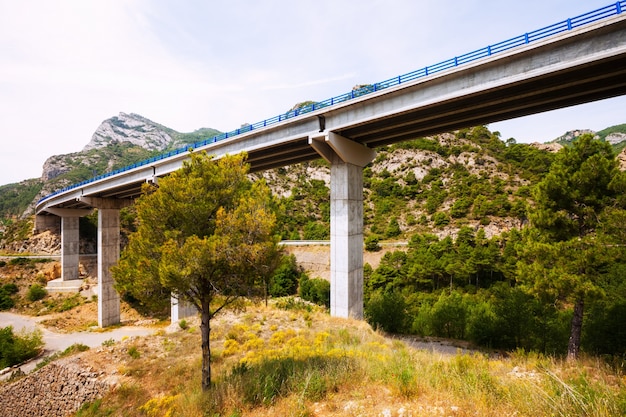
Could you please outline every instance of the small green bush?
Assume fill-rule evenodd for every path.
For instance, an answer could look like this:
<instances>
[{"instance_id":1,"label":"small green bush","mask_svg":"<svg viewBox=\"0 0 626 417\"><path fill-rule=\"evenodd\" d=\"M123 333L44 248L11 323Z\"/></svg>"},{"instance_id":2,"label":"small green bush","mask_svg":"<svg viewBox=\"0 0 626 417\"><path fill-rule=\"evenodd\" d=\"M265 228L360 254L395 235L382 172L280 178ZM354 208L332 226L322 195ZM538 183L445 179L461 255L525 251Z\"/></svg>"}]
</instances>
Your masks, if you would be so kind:
<instances>
[{"instance_id":1,"label":"small green bush","mask_svg":"<svg viewBox=\"0 0 626 417\"><path fill-rule=\"evenodd\" d=\"M16 265L27 265L31 263L31 262L28 258L20 257L16 257L18 258L14 258L9 261L9 265L15 266Z\"/></svg>"},{"instance_id":2,"label":"small green bush","mask_svg":"<svg viewBox=\"0 0 626 417\"><path fill-rule=\"evenodd\" d=\"M302 272L298 266L294 255L284 256L283 257L279 266L274 273L270 281L269 290L269 294L273 297L279 297L297 294L296 293L298 281Z\"/></svg>"},{"instance_id":3,"label":"small green bush","mask_svg":"<svg viewBox=\"0 0 626 417\"><path fill-rule=\"evenodd\" d=\"M4 291L8 294L12 295L17 293L19 290L19 289L16 284L12 283L8 283L3 286L2 289Z\"/></svg>"},{"instance_id":4,"label":"small green bush","mask_svg":"<svg viewBox=\"0 0 626 417\"><path fill-rule=\"evenodd\" d=\"M36 356L43 346L42 332L37 329L30 332L25 331L14 333L12 326L0 328L0 369L18 364Z\"/></svg>"},{"instance_id":5,"label":"small green bush","mask_svg":"<svg viewBox=\"0 0 626 417\"><path fill-rule=\"evenodd\" d=\"M369 236L365 239L365 250L369 252L376 252L382 249L379 243L380 242L380 238L378 235L374 234Z\"/></svg>"},{"instance_id":6,"label":"small green bush","mask_svg":"<svg viewBox=\"0 0 626 417\"><path fill-rule=\"evenodd\" d=\"M330 283L323 279L309 279L307 275L303 275L300 280L299 294L301 298L319 305L330 307Z\"/></svg>"},{"instance_id":7,"label":"small green bush","mask_svg":"<svg viewBox=\"0 0 626 417\"><path fill-rule=\"evenodd\" d=\"M115 345L116 341L112 338L111 338L102 342L102 346L109 347Z\"/></svg>"},{"instance_id":8,"label":"small green bush","mask_svg":"<svg viewBox=\"0 0 626 417\"><path fill-rule=\"evenodd\" d=\"M382 329L387 332L394 333L401 332L406 328L405 324L406 318L406 304L404 299L401 294L394 292L390 293L377 291L371 295L365 307L365 315L366 319L373 327Z\"/></svg>"},{"instance_id":9,"label":"small green bush","mask_svg":"<svg viewBox=\"0 0 626 417\"><path fill-rule=\"evenodd\" d=\"M127 352L133 359L137 359L140 357L140 353L138 350L136 346L131 346L127 351Z\"/></svg>"},{"instance_id":10,"label":"small green bush","mask_svg":"<svg viewBox=\"0 0 626 417\"><path fill-rule=\"evenodd\" d=\"M18 292L18 287L14 283L10 283L0 287L0 311L7 310L15 306L15 302L11 296Z\"/></svg>"},{"instance_id":11,"label":"small green bush","mask_svg":"<svg viewBox=\"0 0 626 417\"><path fill-rule=\"evenodd\" d=\"M0 290L0 311L5 310L7 310L13 308L15 304L14 300L12 299L10 295Z\"/></svg>"},{"instance_id":12,"label":"small green bush","mask_svg":"<svg viewBox=\"0 0 626 417\"><path fill-rule=\"evenodd\" d=\"M45 288L38 284L34 284L30 286L28 291L26 297L29 301L35 301L43 299L47 294L47 292Z\"/></svg>"}]
</instances>

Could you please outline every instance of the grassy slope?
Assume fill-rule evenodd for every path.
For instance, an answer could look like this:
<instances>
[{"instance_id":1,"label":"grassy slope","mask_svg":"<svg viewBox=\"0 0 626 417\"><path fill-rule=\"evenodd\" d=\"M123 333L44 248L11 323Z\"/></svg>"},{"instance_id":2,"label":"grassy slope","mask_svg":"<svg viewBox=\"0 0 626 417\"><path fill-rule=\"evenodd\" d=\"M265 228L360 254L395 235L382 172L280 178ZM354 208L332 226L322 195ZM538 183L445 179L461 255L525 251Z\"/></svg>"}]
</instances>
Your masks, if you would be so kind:
<instances>
[{"instance_id":1,"label":"grassy slope","mask_svg":"<svg viewBox=\"0 0 626 417\"><path fill-rule=\"evenodd\" d=\"M373 330L363 322L333 318L317 309L298 308L298 303L282 303L290 309L253 305L238 314L227 312L214 321L212 335L213 374L216 385L208 394L200 391L200 339L195 318L187 330L172 334L161 332L148 338L129 340L91 352L82 353L82 359L119 376L118 387L100 401L86 405L77 416L154 416L171 415L194 416L401 416L414 415L424 416L585 415L602 416L619 415L626 411L626 381L598 361L584 359L575 363L565 363L546 357L516 353L507 358L490 358L484 354L462 355L445 355L412 349Z\"/></svg>"}]
</instances>

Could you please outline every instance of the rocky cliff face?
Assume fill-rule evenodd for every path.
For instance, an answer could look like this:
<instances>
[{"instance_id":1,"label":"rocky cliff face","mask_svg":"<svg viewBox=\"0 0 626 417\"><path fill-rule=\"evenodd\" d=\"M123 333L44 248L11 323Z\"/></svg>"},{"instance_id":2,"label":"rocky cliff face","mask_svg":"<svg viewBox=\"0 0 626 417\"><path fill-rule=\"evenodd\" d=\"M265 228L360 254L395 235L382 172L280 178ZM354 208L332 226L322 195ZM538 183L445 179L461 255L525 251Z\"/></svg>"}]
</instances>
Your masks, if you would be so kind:
<instances>
[{"instance_id":1,"label":"rocky cliff face","mask_svg":"<svg viewBox=\"0 0 626 417\"><path fill-rule=\"evenodd\" d=\"M113 145L130 144L137 146L149 151L163 151L174 142L171 130L138 115L121 113L102 122L93 135L89 143L79 152L63 155L56 155L49 158L44 163L41 180L45 183L75 169L77 166L92 167L98 166L102 172L94 172L95 175L108 171L116 161L101 151ZM103 164L103 158L107 159L106 164Z\"/></svg>"},{"instance_id":2,"label":"rocky cliff face","mask_svg":"<svg viewBox=\"0 0 626 417\"><path fill-rule=\"evenodd\" d=\"M102 122L93 135L90 142L83 149L83 151L105 147L113 143L129 142L133 144L149 150L164 150L173 140L169 133L161 126L147 119L135 114L130 114L120 113L119 115L106 120Z\"/></svg>"},{"instance_id":3,"label":"rocky cliff face","mask_svg":"<svg viewBox=\"0 0 626 417\"><path fill-rule=\"evenodd\" d=\"M606 137L606 141L612 145L616 145L622 142L626 141L626 134L624 133L616 132L610 134Z\"/></svg>"}]
</instances>

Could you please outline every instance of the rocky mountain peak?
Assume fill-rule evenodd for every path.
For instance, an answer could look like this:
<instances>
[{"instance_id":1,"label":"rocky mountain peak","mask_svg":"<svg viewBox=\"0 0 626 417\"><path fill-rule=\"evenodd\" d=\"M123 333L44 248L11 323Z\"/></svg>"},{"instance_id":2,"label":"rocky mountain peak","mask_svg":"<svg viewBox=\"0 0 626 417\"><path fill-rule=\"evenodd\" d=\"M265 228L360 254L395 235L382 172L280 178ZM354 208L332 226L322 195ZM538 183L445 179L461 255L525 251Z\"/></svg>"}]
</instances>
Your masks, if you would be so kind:
<instances>
[{"instance_id":1,"label":"rocky mountain peak","mask_svg":"<svg viewBox=\"0 0 626 417\"><path fill-rule=\"evenodd\" d=\"M164 127L145 118L135 114L121 113L118 115L103 121L92 136L91 140L83 149L84 152L93 149L103 148L112 143L117 143L128 142L140 146L145 149L163 151L174 140Z\"/></svg>"}]
</instances>

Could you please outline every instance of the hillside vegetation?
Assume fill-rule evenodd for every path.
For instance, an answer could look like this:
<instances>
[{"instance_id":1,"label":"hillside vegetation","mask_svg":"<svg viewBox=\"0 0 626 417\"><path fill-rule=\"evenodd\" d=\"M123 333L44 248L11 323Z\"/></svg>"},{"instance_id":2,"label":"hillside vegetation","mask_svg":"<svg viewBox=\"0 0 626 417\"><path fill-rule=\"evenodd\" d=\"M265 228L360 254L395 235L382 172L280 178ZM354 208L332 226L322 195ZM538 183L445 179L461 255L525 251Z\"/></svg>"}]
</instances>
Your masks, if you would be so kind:
<instances>
[{"instance_id":1,"label":"hillside vegetation","mask_svg":"<svg viewBox=\"0 0 626 417\"><path fill-rule=\"evenodd\" d=\"M499 134L481 126L427 138L419 138L378 150L377 159L364 170L365 249L377 252L385 240L406 242L407 246L386 252L378 266L364 265L364 295L367 324L331 318L324 309L291 297L296 293L309 302L328 305L329 282L306 276L291 257L286 259L267 285L276 307L249 305L243 314L226 313L211 335L217 379L209 394L201 394L197 323L192 320L185 332L106 345L91 357L100 367L114 367L121 384L107 398L85 406L77 415L222 415L226 416L263 415L452 415L623 415L626 411L626 389L623 376L626 353L626 255L623 243L626 236L626 175L620 172L610 145L583 135L556 154L539 146L502 141ZM321 160L262 172L274 195L282 239L327 239L329 235L329 167ZM445 338L483 349L487 354L441 356L415 350L383 336L388 333L405 338ZM26 284L7 274L0 277L4 287L18 281L18 293L5 293L4 301L26 308L46 306L50 296L29 304ZM12 239L22 239L29 222L15 220L6 228ZM122 224L125 235L136 230L133 208L123 211ZM133 145L119 144L106 151L123 156ZM96 216L88 216L80 227L93 233ZM64 312L78 311L72 301ZM572 339L580 338L571 356Z\"/></svg>"},{"instance_id":2,"label":"hillside vegetation","mask_svg":"<svg viewBox=\"0 0 626 417\"><path fill-rule=\"evenodd\" d=\"M433 137L417 139L379 149L376 160L364 170L365 240L367 250L377 251L382 240L408 241L406 249L386 253L378 267L365 266L365 307L369 322L389 331L471 340L480 345L502 349L522 348L560 354L566 353L573 311L572 296L565 288L537 289L523 265L535 262L526 249L543 238L528 233L529 219L535 210L534 191L550 170L556 154L537 146L502 140L497 132L479 126ZM280 234L283 239L329 239L329 167L322 159L276 169L262 173L275 194ZM625 266L619 253L603 254L607 261L596 265L599 270L584 314L582 338L583 351L600 354L625 355L626 334L616 329L625 328L626 288L621 272ZM327 302L326 288L316 281L305 281L304 291L312 301ZM133 208L123 212L122 225L125 235L134 231ZM125 143L106 147L108 155L129 155L123 149L135 149ZM81 224L84 236L96 228ZM572 272L544 271L568 277ZM83 223L96 222L96 216L89 216Z\"/></svg>"}]
</instances>

